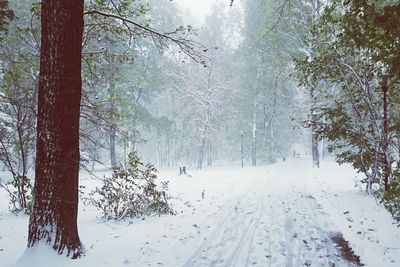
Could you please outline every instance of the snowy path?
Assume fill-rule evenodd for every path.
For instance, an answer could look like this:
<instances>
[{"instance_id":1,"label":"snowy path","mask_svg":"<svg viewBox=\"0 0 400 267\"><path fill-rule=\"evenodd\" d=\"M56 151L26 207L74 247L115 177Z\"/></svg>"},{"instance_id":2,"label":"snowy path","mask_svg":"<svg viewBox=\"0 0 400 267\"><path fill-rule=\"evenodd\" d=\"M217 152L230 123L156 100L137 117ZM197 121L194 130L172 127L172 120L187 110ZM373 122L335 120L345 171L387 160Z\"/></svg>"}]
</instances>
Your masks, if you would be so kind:
<instances>
[{"instance_id":1,"label":"snowy path","mask_svg":"<svg viewBox=\"0 0 400 267\"><path fill-rule=\"evenodd\" d=\"M212 224L216 221L215 229L210 233L183 266L189 267L202 266L347 266L352 266L339 257L340 253L333 243L329 235L338 231L329 220L313 196L304 194L304 186L300 189L298 183L284 181L285 177L265 177L253 180L249 190L242 196L235 198L220 210L208 217L205 222L206 226Z\"/></svg>"},{"instance_id":2,"label":"snowy path","mask_svg":"<svg viewBox=\"0 0 400 267\"><path fill-rule=\"evenodd\" d=\"M333 240L332 235L343 236L365 266L400 267L400 229L395 226L389 214L370 197L354 187L355 172L347 166L339 166L333 162L322 162L322 168L318 170L310 168L308 159L298 159L267 166L243 169L237 166L217 167L200 171L190 171L191 177L178 177L175 171L162 170L159 177L170 182L170 194L175 197L173 203L178 215L136 219L130 222L103 222L99 217L99 212L93 208L81 206L79 217L79 228L80 236L87 250L86 256L75 262L56 255L47 247L40 247L36 250L31 250L21 258L16 267L55 267L127 267L163 266L172 267L225 267L266 266L270 267L325 266L357 266L343 258L340 250ZM28 218L24 216L12 216L7 211L7 201L0 191L0 266L8 267L15 263L25 249ZM88 189L98 185L98 181L83 177L82 182Z\"/></svg>"}]
</instances>

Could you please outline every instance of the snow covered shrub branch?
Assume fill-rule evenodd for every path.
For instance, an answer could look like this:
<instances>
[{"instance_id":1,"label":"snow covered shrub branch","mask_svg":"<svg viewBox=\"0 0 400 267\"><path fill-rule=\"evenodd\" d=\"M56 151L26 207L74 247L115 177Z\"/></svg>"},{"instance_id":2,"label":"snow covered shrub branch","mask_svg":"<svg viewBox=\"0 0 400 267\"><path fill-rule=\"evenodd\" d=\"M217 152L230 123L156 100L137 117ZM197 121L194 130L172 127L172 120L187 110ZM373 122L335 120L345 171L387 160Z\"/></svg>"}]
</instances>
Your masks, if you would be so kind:
<instances>
[{"instance_id":1,"label":"snow covered shrub branch","mask_svg":"<svg viewBox=\"0 0 400 267\"><path fill-rule=\"evenodd\" d=\"M112 176L104 179L102 187L96 189L90 193L90 197L86 198L85 201L101 210L104 219L120 221L129 218L139 217L144 215L148 216L154 214L158 215L167 214L173 215L175 213L168 201L171 198L165 193L168 189L168 182L161 182L159 188L156 183L157 175L157 169L151 164L144 164L140 159L136 153L129 153L128 166L125 168L121 166L114 168Z\"/></svg>"},{"instance_id":2,"label":"snow covered shrub branch","mask_svg":"<svg viewBox=\"0 0 400 267\"><path fill-rule=\"evenodd\" d=\"M329 150L336 153L336 160L340 163L351 163L355 169L365 174L366 190L371 194L373 190L373 184L378 186L379 190L375 192L395 218L399 218L400 211L399 200L400 192L398 188L400 160L399 156L400 146L400 127L399 120L400 116L398 91L400 87L399 54L398 38L400 30L392 25L398 25L400 21L398 14L400 4L392 5L386 4L376 5L366 1L352 1L345 9L339 2L333 3L325 9L319 21L315 24L307 38L307 42L312 49L309 54L295 60L297 70L299 74L300 85L314 87L325 96L320 104L319 120L315 128L320 138L324 138L330 141Z\"/></svg>"},{"instance_id":3,"label":"snow covered shrub branch","mask_svg":"<svg viewBox=\"0 0 400 267\"><path fill-rule=\"evenodd\" d=\"M31 123L34 119L31 117L31 111L26 107L27 101L23 97L17 99L0 92L0 162L3 166L4 170L11 174L11 177L0 183L0 188L3 188L9 196L10 212L18 212L23 211L30 214L31 208L32 184L28 176L28 172L32 165L29 161L33 154L32 141L32 136L33 128Z\"/></svg>"},{"instance_id":4,"label":"snow covered shrub branch","mask_svg":"<svg viewBox=\"0 0 400 267\"><path fill-rule=\"evenodd\" d=\"M6 191L9 196L9 202L10 206L9 208L11 212L16 213L23 211L28 214L30 214L32 210L32 192L33 188L32 184L30 180L27 176L16 175L13 179L7 182L3 183L2 184L0 180L0 188L2 188Z\"/></svg>"},{"instance_id":5,"label":"snow covered shrub branch","mask_svg":"<svg viewBox=\"0 0 400 267\"><path fill-rule=\"evenodd\" d=\"M398 225L400 228L400 179L397 179L397 180L391 183L391 185L390 189L386 192L382 191L384 190L379 190L376 194L377 198L381 200L380 201L385 207L392 215L394 219L398 222Z\"/></svg>"}]
</instances>

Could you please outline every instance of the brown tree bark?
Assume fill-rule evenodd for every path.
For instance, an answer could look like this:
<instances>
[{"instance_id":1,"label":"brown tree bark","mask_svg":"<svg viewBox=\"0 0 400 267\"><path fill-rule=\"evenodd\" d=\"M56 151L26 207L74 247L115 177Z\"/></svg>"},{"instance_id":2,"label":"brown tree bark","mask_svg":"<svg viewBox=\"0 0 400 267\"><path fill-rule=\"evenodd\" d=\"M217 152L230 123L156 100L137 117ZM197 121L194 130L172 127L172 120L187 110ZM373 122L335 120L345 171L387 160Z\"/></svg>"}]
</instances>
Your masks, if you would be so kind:
<instances>
[{"instance_id":1,"label":"brown tree bark","mask_svg":"<svg viewBox=\"0 0 400 267\"><path fill-rule=\"evenodd\" d=\"M60 255L67 249L67 257L78 258L82 252L82 246L78 235L77 226L78 200L79 156L79 120L82 82L81 75L81 61L83 25L83 0L43 0L41 7L41 45L38 105L36 157L35 184L33 212L29 224L28 247L31 247L40 242L49 243Z\"/></svg>"}]
</instances>

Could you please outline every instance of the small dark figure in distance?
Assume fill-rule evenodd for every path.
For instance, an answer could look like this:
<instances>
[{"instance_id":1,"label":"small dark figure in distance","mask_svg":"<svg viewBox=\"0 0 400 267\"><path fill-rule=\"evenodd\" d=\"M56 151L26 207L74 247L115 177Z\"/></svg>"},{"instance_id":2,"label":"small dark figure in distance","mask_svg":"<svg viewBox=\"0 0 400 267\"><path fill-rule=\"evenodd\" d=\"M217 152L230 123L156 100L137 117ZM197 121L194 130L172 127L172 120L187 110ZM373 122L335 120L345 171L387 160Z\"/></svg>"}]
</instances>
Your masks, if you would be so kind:
<instances>
[{"instance_id":1,"label":"small dark figure in distance","mask_svg":"<svg viewBox=\"0 0 400 267\"><path fill-rule=\"evenodd\" d=\"M187 175L186 170L186 166L184 164L180 164L179 169L179 175L183 175L181 174Z\"/></svg>"},{"instance_id":2,"label":"small dark figure in distance","mask_svg":"<svg viewBox=\"0 0 400 267\"><path fill-rule=\"evenodd\" d=\"M186 166L183 165L182 168L182 173L185 175L187 175L186 170Z\"/></svg>"}]
</instances>

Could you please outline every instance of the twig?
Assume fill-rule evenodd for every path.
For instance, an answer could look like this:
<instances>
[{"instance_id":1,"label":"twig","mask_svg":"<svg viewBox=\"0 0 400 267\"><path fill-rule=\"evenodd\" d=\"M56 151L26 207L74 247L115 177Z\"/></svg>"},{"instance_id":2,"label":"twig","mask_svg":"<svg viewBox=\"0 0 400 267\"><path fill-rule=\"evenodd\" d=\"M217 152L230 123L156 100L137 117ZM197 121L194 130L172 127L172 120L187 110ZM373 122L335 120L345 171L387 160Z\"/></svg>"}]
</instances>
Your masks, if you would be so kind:
<instances>
[{"instance_id":1,"label":"twig","mask_svg":"<svg viewBox=\"0 0 400 267\"><path fill-rule=\"evenodd\" d=\"M205 61L206 57L202 52L206 51L206 47L201 44L197 42L180 37L176 38L171 36L185 30L185 28L181 27L176 30L172 32L164 32L164 33L156 31L148 27L139 24L129 19L122 16L93 9L94 10L89 10L84 13L86 15L100 15L106 17L117 19L122 21L131 33L132 31L128 24L133 26L140 31L139 34L147 35L151 38L158 48L164 48L168 46L166 42L170 42L175 44L179 47L181 51L193 60L198 63L205 65ZM193 30L190 28L186 28L188 32Z\"/></svg>"}]
</instances>

